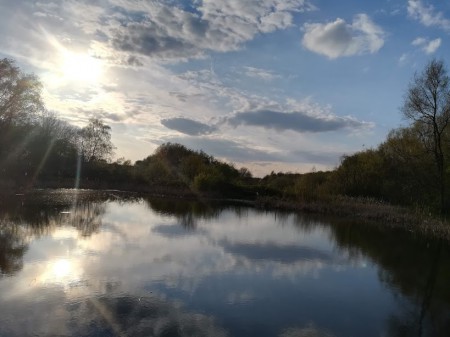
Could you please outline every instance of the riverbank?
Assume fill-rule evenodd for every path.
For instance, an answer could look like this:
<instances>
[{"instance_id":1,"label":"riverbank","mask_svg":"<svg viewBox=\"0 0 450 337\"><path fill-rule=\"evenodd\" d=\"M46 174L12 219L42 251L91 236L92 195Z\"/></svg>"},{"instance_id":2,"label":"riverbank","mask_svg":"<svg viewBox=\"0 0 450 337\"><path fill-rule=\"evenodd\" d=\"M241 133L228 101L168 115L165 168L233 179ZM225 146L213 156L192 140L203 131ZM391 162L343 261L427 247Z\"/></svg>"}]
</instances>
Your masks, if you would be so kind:
<instances>
[{"instance_id":1,"label":"riverbank","mask_svg":"<svg viewBox=\"0 0 450 337\"><path fill-rule=\"evenodd\" d=\"M450 223L445 219L440 218L430 213L427 214L422 211L415 210L410 208L392 205L365 198L353 198L342 196L331 197L325 201L300 202L292 200L285 200L274 198L269 198L261 197L254 201L254 206L258 208L271 209L275 209L298 212L339 216L351 219L361 220L370 225L380 226L390 228L400 229L421 235L434 238L443 239L450 242Z\"/></svg>"},{"instance_id":2,"label":"riverbank","mask_svg":"<svg viewBox=\"0 0 450 337\"><path fill-rule=\"evenodd\" d=\"M92 183L82 185L81 193L92 191L104 192L114 198L118 195L128 194L171 199L184 199L199 200L206 203L213 201L238 203L246 206L269 210L280 210L303 213L339 216L347 219L358 220L368 224L382 227L399 229L433 238L440 238L450 242L450 222L433 214L404 207L392 205L367 198L354 198L343 196L330 196L325 200L305 201L269 196L256 196L248 199L248 195L241 197L237 196L231 197L222 196L218 193L203 193L185 188L175 187L171 188L165 187L150 187L134 188L137 186L124 184L111 189L105 184ZM18 191L6 189L2 189L0 193L3 197L16 194L23 195L37 191L38 189L22 190ZM46 183L46 186L39 186L44 190L48 189L52 191L73 191L70 185L63 187Z\"/></svg>"}]
</instances>

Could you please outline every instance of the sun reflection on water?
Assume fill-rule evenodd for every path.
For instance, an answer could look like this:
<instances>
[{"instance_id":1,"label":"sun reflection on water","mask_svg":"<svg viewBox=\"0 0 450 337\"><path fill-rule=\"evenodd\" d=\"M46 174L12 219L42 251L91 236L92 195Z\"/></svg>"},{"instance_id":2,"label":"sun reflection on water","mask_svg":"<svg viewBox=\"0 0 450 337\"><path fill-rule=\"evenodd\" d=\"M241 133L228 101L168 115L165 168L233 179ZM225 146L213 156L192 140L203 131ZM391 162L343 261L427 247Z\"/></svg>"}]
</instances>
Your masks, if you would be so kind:
<instances>
[{"instance_id":1,"label":"sun reflection on water","mask_svg":"<svg viewBox=\"0 0 450 337\"><path fill-rule=\"evenodd\" d=\"M79 281L81 278L81 269L75 261L65 258L59 258L53 261L49 261L44 271L39 279L39 284L53 284L68 285L75 282Z\"/></svg>"},{"instance_id":2,"label":"sun reflection on water","mask_svg":"<svg viewBox=\"0 0 450 337\"><path fill-rule=\"evenodd\" d=\"M55 279L60 280L68 277L71 273L72 266L70 261L64 259L60 259L53 263L52 270L52 272L55 277Z\"/></svg>"}]
</instances>

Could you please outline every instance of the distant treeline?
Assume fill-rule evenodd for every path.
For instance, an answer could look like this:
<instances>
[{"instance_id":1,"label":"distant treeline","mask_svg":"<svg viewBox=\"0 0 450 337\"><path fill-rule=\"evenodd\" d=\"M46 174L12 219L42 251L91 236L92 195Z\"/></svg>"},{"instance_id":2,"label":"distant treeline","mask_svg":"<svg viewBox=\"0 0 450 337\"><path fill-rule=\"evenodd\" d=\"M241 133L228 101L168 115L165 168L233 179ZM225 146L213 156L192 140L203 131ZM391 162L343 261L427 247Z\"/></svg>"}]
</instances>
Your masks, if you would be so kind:
<instances>
[{"instance_id":1,"label":"distant treeline","mask_svg":"<svg viewBox=\"0 0 450 337\"><path fill-rule=\"evenodd\" d=\"M377 147L343 157L339 166L332 171L300 174L274 172L262 178L255 178L247 168L238 169L201 151L193 151L180 144L167 143L162 145L150 156L133 164L129 160L121 159L111 162L114 147L111 141L110 127L98 119L92 118L84 128L79 128L62 121L54 114L47 112L41 100L41 84L36 76L23 73L12 60L2 59L0 65L0 187L4 190L18 190L45 187L113 188L150 192L252 199L266 197L282 199L300 203L317 202L327 202L338 196L360 197L437 212L447 210L449 177L450 135L447 126L450 119L450 93L447 73L442 62L433 60L428 64L423 73L417 74L408 89L403 110L404 115L412 121L410 126L391 131L385 141Z\"/></svg>"}]
</instances>

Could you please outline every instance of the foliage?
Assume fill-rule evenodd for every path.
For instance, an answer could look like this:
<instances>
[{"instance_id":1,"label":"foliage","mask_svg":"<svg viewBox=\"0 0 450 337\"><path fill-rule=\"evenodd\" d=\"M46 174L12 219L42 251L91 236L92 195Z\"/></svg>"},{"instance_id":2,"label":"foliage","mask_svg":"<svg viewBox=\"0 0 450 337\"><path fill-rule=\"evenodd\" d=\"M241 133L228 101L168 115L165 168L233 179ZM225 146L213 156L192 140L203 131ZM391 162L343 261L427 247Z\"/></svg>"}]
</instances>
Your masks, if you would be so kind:
<instances>
[{"instance_id":1,"label":"foliage","mask_svg":"<svg viewBox=\"0 0 450 337\"><path fill-rule=\"evenodd\" d=\"M402 128L391 131L385 142L380 145L379 150L383 160L384 173L380 182L382 185L383 198L388 201L398 204L417 205L415 206L426 205L436 207L438 202L435 196L438 196L435 175L433 160L429 152L426 151L417 131L417 126L406 128Z\"/></svg>"},{"instance_id":2,"label":"foliage","mask_svg":"<svg viewBox=\"0 0 450 337\"><path fill-rule=\"evenodd\" d=\"M83 161L88 162L103 160L109 160L112 155L114 147L111 141L111 128L100 120L96 118L91 118L88 125L80 130L78 131L79 139L79 149Z\"/></svg>"},{"instance_id":3,"label":"foliage","mask_svg":"<svg viewBox=\"0 0 450 337\"><path fill-rule=\"evenodd\" d=\"M319 172L313 172L301 175L296 179L294 187L295 189L295 194L300 201L309 202L314 201L319 199L322 200L326 199L328 196L332 194L331 183L331 179L334 173L330 172L317 171Z\"/></svg>"},{"instance_id":4,"label":"foliage","mask_svg":"<svg viewBox=\"0 0 450 337\"><path fill-rule=\"evenodd\" d=\"M226 181L224 176L219 173L221 172L217 172L211 171L213 172L202 172L195 177L193 183L194 188L199 191L207 191L212 192L223 187Z\"/></svg>"},{"instance_id":5,"label":"foliage","mask_svg":"<svg viewBox=\"0 0 450 337\"><path fill-rule=\"evenodd\" d=\"M350 156L344 156L340 165L336 171L336 175L338 190L341 193L349 196L360 197L365 197L369 196L379 198L381 197L381 187L379 183L383 172L383 159L380 155L378 150L369 149Z\"/></svg>"},{"instance_id":6,"label":"foliage","mask_svg":"<svg viewBox=\"0 0 450 337\"><path fill-rule=\"evenodd\" d=\"M16 66L14 61L9 59L2 59L0 62L0 130L12 124L18 124L28 122L39 113L43 111L43 105L41 97L41 84L36 76L31 74L25 74Z\"/></svg>"},{"instance_id":7,"label":"foliage","mask_svg":"<svg viewBox=\"0 0 450 337\"><path fill-rule=\"evenodd\" d=\"M231 185L236 185L240 176L238 171L231 165L220 161L208 155L202 151L193 151L180 144L172 143L165 143L156 149L154 154L141 161L136 162L135 169L136 174L143 180L151 184L177 186L183 186L191 191L202 192L207 192L215 194L225 194L235 189Z\"/></svg>"},{"instance_id":8,"label":"foliage","mask_svg":"<svg viewBox=\"0 0 450 337\"><path fill-rule=\"evenodd\" d=\"M421 139L424 146L433 156L436 167L437 175L437 183L439 188L441 203L441 211L445 212L446 204L445 162L446 156L444 144L444 139L450 119L450 86L449 79L443 61L431 60L421 74L416 74L407 92L403 108L404 115L415 123Z\"/></svg>"}]
</instances>

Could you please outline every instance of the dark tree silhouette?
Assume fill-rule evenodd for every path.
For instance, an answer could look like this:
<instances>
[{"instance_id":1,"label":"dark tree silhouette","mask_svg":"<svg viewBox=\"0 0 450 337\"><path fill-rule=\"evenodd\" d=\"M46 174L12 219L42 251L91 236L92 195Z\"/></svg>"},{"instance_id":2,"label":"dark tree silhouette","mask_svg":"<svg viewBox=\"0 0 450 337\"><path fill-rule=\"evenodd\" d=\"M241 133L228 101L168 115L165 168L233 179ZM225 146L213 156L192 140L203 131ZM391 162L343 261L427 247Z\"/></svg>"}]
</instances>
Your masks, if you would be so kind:
<instances>
[{"instance_id":1,"label":"dark tree silhouette","mask_svg":"<svg viewBox=\"0 0 450 337\"><path fill-rule=\"evenodd\" d=\"M416 124L421 135L421 139L428 150L433 154L437 172L437 181L440 192L441 211L444 212L446 208L445 173L444 135L450 120L450 88L449 78L443 61L432 60L426 66L422 73L415 75L408 89L402 111L405 116Z\"/></svg>"},{"instance_id":2,"label":"dark tree silhouette","mask_svg":"<svg viewBox=\"0 0 450 337\"><path fill-rule=\"evenodd\" d=\"M3 58L0 62L0 129L11 124L15 123L27 121L32 117L43 110L43 104L41 98L41 85L37 77L31 74L24 74L15 64L13 60Z\"/></svg>"},{"instance_id":3,"label":"dark tree silhouette","mask_svg":"<svg viewBox=\"0 0 450 337\"><path fill-rule=\"evenodd\" d=\"M21 270L23 266L23 256L28 248L24 239L20 236L15 227L11 224L2 223L0 219L0 278L3 274L6 275L11 275Z\"/></svg>"},{"instance_id":4,"label":"dark tree silhouette","mask_svg":"<svg viewBox=\"0 0 450 337\"><path fill-rule=\"evenodd\" d=\"M114 147L111 141L111 128L100 120L96 118L91 118L88 125L79 131L80 140L79 141L80 152L85 162L89 162L103 160L108 160L112 155Z\"/></svg>"}]
</instances>

